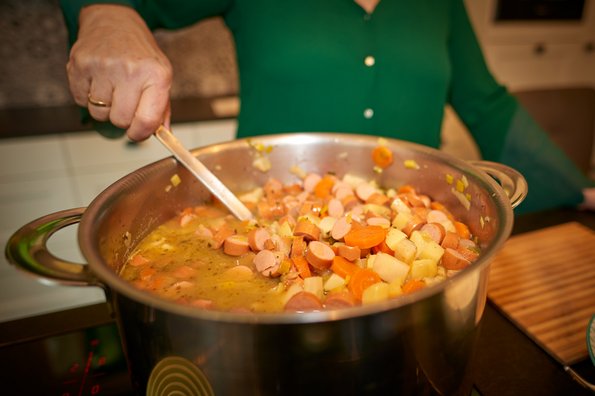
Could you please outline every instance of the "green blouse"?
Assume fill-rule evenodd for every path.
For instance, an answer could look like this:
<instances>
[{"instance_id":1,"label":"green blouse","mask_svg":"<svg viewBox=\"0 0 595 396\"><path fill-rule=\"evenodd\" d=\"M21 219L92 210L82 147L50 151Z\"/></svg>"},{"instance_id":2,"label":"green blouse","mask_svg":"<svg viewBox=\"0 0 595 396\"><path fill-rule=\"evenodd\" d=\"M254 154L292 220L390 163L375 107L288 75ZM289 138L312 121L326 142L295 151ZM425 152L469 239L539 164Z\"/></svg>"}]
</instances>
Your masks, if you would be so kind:
<instances>
[{"instance_id":1,"label":"green blouse","mask_svg":"<svg viewBox=\"0 0 595 396\"><path fill-rule=\"evenodd\" d=\"M79 9L88 4L101 2L127 4L137 9L151 28L178 29L210 16L221 15L234 36L240 79L241 108L238 120L237 137L296 131L330 131L371 134L412 141L439 148L444 105L450 104L472 134L484 159L507 163L523 173L528 180L530 192L519 211L532 211L580 203L582 199L581 189L590 182L538 127L506 89L495 81L488 69L470 23L462 0L381 0L373 14L368 14L352 0L201 0L127 0L115 1L61 0L72 43L76 38Z\"/></svg>"}]
</instances>

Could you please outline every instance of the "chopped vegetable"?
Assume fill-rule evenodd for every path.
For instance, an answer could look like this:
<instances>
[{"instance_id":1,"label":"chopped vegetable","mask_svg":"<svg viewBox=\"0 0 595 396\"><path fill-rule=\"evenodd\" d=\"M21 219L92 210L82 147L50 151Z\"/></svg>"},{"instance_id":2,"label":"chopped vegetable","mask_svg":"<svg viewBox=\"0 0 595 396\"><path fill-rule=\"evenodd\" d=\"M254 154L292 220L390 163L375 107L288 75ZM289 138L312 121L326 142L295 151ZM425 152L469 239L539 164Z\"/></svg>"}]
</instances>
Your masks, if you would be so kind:
<instances>
[{"instance_id":1,"label":"chopped vegetable","mask_svg":"<svg viewBox=\"0 0 595 396\"><path fill-rule=\"evenodd\" d=\"M470 239L470 235L471 235L469 228L467 225L459 221L454 221L453 223L457 234L463 239Z\"/></svg>"},{"instance_id":2,"label":"chopped vegetable","mask_svg":"<svg viewBox=\"0 0 595 396\"><path fill-rule=\"evenodd\" d=\"M356 271L351 277L348 282L348 288L358 300L362 300L363 292L370 286L377 283L382 282L382 280L378 274L372 269L364 268Z\"/></svg>"},{"instance_id":3,"label":"chopped vegetable","mask_svg":"<svg viewBox=\"0 0 595 396\"><path fill-rule=\"evenodd\" d=\"M379 145L372 150L372 159L375 165L381 168L386 168L392 164L394 159L393 158L393 154L391 150L387 147L382 145Z\"/></svg>"},{"instance_id":4,"label":"chopped vegetable","mask_svg":"<svg viewBox=\"0 0 595 396\"><path fill-rule=\"evenodd\" d=\"M421 289L423 289L426 285L424 281L422 280L415 279L411 279L409 280L403 284L402 289L403 294L409 294Z\"/></svg>"},{"instance_id":5,"label":"chopped vegetable","mask_svg":"<svg viewBox=\"0 0 595 396\"><path fill-rule=\"evenodd\" d=\"M268 157L267 157L262 156L255 159L254 160L252 164L255 168L263 172L265 172L269 171L272 167L272 165Z\"/></svg>"},{"instance_id":6,"label":"chopped vegetable","mask_svg":"<svg viewBox=\"0 0 595 396\"><path fill-rule=\"evenodd\" d=\"M378 253L373 263L373 270L386 282L390 283L400 279L401 283L406 277L410 270L409 266L392 255L385 253Z\"/></svg>"},{"instance_id":7,"label":"chopped vegetable","mask_svg":"<svg viewBox=\"0 0 595 396\"><path fill-rule=\"evenodd\" d=\"M335 182L335 178L332 176L327 174L318 182L314 188L314 195L318 198L324 199L330 196L332 188Z\"/></svg>"},{"instance_id":8,"label":"chopped vegetable","mask_svg":"<svg viewBox=\"0 0 595 396\"><path fill-rule=\"evenodd\" d=\"M333 262L331 266L331 269L334 273L343 278L346 279L350 278L356 271L361 268L352 263L344 258L340 256L336 256L333 258Z\"/></svg>"},{"instance_id":9,"label":"chopped vegetable","mask_svg":"<svg viewBox=\"0 0 595 396\"><path fill-rule=\"evenodd\" d=\"M362 296L362 303L367 304L379 302L387 300L390 298L390 289L389 284L381 282L372 285L365 289Z\"/></svg>"},{"instance_id":10,"label":"chopped vegetable","mask_svg":"<svg viewBox=\"0 0 595 396\"><path fill-rule=\"evenodd\" d=\"M178 174L174 174L170 179L171 184L175 187L176 187L181 183L181 179Z\"/></svg>"},{"instance_id":11,"label":"chopped vegetable","mask_svg":"<svg viewBox=\"0 0 595 396\"><path fill-rule=\"evenodd\" d=\"M420 169L420 167L416 161L411 159L409 160L405 160L404 163L405 168L409 169L416 170Z\"/></svg>"},{"instance_id":12,"label":"chopped vegetable","mask_svg":"<svg viewBox=\"0 0 595 396\"><path fill-rule=\"evenodd\" d=\"M388 232L386 228L374 225L367 225L369 226L354 227L345 235L344 239L346 244L350 246L356 246L362 249L369 249L383 242Z\"/></svg>"},{"instance_id":13,"label":"chopped vegetable","mask_svg":"<svg viewBox=\"0 0 595 396\"><path fill-rule=\"evenodd\" d=\"M407 184L386 189L375 181L348 174L340 177L330 172L322 175L293 167L294 174L301 175L297 182L285 185L279 180L270 177L263 185L239 195L257 216L254 221L240 221L231 216L219 203L205 204L180 210L176 217L156 228L138 245L121 271L121 275L137 287L200 309L241 310L258 312L307 311L346 307L377 302L407 294L441 281L470 265L480 254L476 239L467 225L456 219L444 205L417 191L413 185ZM470 205L470 196L466 191L467 179L452 180L452 191ZM267 147L254 144L257 160L266 160ZM386 160L386 146L379 143L379 160ZM482 225L489 221L488 217L479 219Z\"/></svg>"}]
</instances>

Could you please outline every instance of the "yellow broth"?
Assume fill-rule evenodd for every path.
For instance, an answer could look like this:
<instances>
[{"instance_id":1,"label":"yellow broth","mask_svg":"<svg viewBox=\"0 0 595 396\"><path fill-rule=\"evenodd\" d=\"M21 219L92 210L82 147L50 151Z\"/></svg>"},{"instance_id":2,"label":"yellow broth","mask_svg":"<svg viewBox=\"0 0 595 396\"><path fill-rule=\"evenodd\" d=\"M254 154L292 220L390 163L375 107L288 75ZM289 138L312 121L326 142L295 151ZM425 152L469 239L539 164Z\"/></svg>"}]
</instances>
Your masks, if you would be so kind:
<instances>
[{"instance_id":1,"label":"yellow broth","mask_svg":"<svg viewBox=\"0 0 595 396\"><path fill-rule=\"evenodd\" d=\"M244 310L264 312L276 312L284 310L278 280L261 276L256 273L247 279L230 274L226 276L226 271L240 265L252 266L253 252L239 257L228 256L219 249L212 249L210 239L198 237L196 231L200 224L207 225L214 223L212 218L198 216L189 223L181 227L177 217L159 226L140 243L128 263L123 267L120 276L138 287L156 294L167 299L200 307L221 310ZM236 230L242 229L242 225L234 218L229 216L224 219ZM139 253L149 262L136 266L131 264ZM217 302L213 305L204 305L205 298Z\"/></svg>"}]
</instances>

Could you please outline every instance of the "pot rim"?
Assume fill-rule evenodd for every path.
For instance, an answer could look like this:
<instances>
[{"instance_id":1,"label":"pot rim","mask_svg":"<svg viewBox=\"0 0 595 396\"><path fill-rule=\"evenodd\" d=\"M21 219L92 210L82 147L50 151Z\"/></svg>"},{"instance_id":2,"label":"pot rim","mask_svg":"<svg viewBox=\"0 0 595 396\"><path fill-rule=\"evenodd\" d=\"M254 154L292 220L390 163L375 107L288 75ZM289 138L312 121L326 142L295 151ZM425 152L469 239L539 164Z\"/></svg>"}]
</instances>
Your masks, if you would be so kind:
<instances>
[{"instance_id":1,"label":"pot rim","mask_svg":"<svg viewBox=\"0 0 595 396\"><path fill-rule=\"evenodd\" d=\"M383 137L388 143L438 158L463 174L472 176L474 180L479 180L488 191L498 210L497 216L503 219L491 243L483 249L480 258L470 266L449 278L408 295L404 295L381 302L333 310L298 313L290 312L268 313L251 313L204 310L160 298L154 294L137 289L127 281L118 276L103 260L99 252L85 235L94 235L96 221L102 214L104 208L109 202L111 197L121 191L124 186L134 183L133 178L139 180L148 172L176 161L172 156L161 159L138 169L121 178L102 191L89 205L82 216L78 231L78 240L83 256L87 259L90 272L100 280L105 288L153 308L188 317L210 321L258 324L290 324L323 322L349 319L381 313L421 301L441 292L455 283L461 282L478 272L487 269L493 257L511 234L514 218L510 201L503 189L493 178L477 167L470 163L434 148L406 141ZM378 142L379 136L325 132L300 132L258 136L209 145L191 150L194 156L218 152L225 149L241 148L254 141L272 142L276 144L281 144L294 140L311 143L333 141L338 143L345 139L368 144L372 141Z\"/></svg>"}]
</instances>

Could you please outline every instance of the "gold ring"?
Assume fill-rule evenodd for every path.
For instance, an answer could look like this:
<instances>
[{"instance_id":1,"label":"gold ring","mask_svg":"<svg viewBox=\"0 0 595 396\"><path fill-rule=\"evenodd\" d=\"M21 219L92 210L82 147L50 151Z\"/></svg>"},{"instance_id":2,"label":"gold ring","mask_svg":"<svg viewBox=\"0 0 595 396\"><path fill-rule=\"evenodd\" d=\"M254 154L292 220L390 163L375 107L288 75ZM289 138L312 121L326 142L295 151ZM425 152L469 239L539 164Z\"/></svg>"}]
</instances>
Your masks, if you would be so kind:
<instances>
[{"instance_id":1,"label":"gold ring","mask_svg":"<svg viewBox=\"0 0 595 396\"><path fill-rule=\"evenodd\" d=\"M107 103L103 101L94 99L92 98L90 92L88 95L88 103L94 106L101 107L110 107L110 104Z\"/></svg>"}]
</instances>

